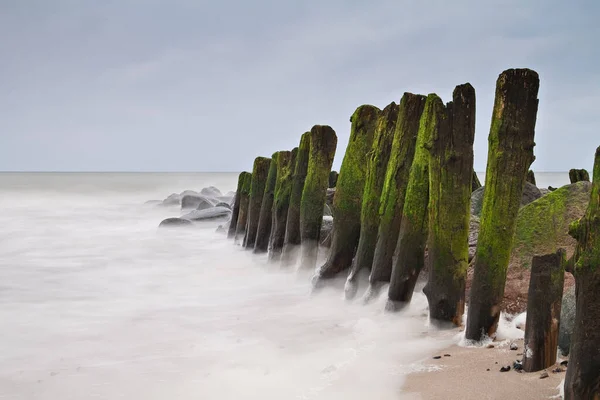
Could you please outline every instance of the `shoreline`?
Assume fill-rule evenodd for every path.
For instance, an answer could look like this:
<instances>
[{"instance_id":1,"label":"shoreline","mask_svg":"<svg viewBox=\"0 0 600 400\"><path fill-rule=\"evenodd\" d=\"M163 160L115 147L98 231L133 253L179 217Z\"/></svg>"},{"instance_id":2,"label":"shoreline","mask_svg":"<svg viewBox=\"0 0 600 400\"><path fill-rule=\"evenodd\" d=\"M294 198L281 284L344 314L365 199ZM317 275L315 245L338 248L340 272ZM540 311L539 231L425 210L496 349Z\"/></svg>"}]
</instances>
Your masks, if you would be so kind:
<instances>
[{"instance_id":1,"label":"shoreline","mask_svg":"<svg viewBox=\"0 0 600 400\"><path fill-rule=\"evenodd\" d=\"M510 398L543 399L561 398L559 388L565 376L567 366L561 366L560 362L567 358L559 357L555 365L544 370L528 373L515 371L512 364L517 360L521 360L525 341L522 339L506 340L490 343L495 347L465 347L454 344L422 361L422 369L406 374L402 387L402 399L441 400L459 399L464 400L476 400ZM510 372L499 372L502 366L511 366ZM517 344L518 350L510 350L510 343ZM551 372L556 368L562 368L562 372ZM548 376L542 379L541 375L546 371ZM442 358L433 359L437 356Z\"/></svg>"}]
</instances>

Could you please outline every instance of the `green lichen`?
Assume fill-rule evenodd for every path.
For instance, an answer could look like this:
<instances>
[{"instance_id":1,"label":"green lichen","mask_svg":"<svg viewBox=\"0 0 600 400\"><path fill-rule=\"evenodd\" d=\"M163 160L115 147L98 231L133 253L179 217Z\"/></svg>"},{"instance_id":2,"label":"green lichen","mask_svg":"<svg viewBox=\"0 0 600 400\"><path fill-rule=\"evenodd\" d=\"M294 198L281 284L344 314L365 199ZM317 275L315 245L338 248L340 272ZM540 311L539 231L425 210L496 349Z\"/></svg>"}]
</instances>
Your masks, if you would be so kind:
<instances>
[{"instance_id":1,"label":"green lichen","mask_svg":"<svg viewBox=\"0 0 600 400\"><path fill-rule=\"evenodd\" d=\"M269 170L266 181L262 201L254 249L254 253L262 253L267 251L269 243L272 224L272 212L275 187L277 179L278 165L278 159L281 153L282 152L274 152L270 160Z\"/></svg>"},{"instance_id":2,"label":"green lichen","mask_svg":"<svg viewBox=\"0 0 600 400\"><path fill-rule=\"evenodd\" d=\"M243 172L240 174L243 181L243 183L239 192L240 203L239 207L239 211L237 221L236 231L234 236L234 240L236 243L238 239L244 235L246 231L247 221L249 202L249 197L251 188L252 178L252 174L248 172Z\"/></svg>"},{"instance_id":3,"label":"green lichen","mask_svg":"<svg viewBox=\"0 0 600 400\"><path fill-rule=\"evenodd\" d=\"M269 168L272 159L263 157L257 157L254 162L249 199L249 204L248 219L246 229L246 233L243 244L244 248L254 248L260 215L261 206L266 184Z\"/></svg>"},{"instance_id":4,"label":"green lichen","mask_svg":"<svg viewBox=\"0 0 600 400\"><path fill-rule=\"evenodd\" d=\"M280 152L278 157L277 168L277 179L274 194L272 218L272 228L270 236L269 249L269 260L274 261L279 259L284 242L286 228L286 224L289 207L293 176L293 171L298 151L298 148L294 148L291 152Z\"/></svg>"},{"instance_id":5,"label":"green lichen","mask_svg":"<svg viewBox=\"0 0 600 400\"><path fill-rule=\"evenodd\" d=\"M240 203L242 191L246 177L247 172L243 172L239 174L238 181L232 214L228 231L228 238L234 238L237 226L237 222L239 213Z\"/></svg>"},{"instance_id":6,"label":"green lichen","mask_svg":"<svg viewBox=\"0 0 600 400\"><path fill-rule=\"evenodd\" d=\"M336 190L333 202L333 215L335 222L333 229L331 248L328 258L323 266L318 270L318 278L331 278L340 272L350 267L359 238L361 226L361 206L364 193L367 158L372 147L380 111L377 107L369 105L359 106L349 120L352 122L349 142L342 163L336 186Z\"/></svg>"},{"instance_id":7,"label":"green lichen","mask_svg":"<svg viewBox=\"0 0 600 400\"><path fill-rule=\"evenodd\" d=\"M330 127L325 125L314 125L310 133L310 146L308 166L300 206L300 231L302 244L301 265L304 269L314 268L316 263L317 249L321 225L329 174L333 161L337 144L337 137L334 130Z\"/></svg>"}]
</instances>

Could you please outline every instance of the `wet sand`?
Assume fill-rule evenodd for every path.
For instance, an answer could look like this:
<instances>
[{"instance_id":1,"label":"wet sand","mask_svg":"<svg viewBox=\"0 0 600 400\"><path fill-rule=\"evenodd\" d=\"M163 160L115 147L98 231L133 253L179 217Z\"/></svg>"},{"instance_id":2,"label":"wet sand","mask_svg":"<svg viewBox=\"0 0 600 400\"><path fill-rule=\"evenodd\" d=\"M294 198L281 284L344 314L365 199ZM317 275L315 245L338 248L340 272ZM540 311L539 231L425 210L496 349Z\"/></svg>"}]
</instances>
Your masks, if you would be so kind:
<instances>
[{"instance_id":1,"label":"wet sand","mask_svg":"<svg viewBox=\"0 0 600 400\"><path fill-rule=\"evenodd\" d=\"M522 360L523 344L523 339L513 340L518 346L518 351L510 350L510 342L493 343L494 348L487 348L461 347L455 344L437 354L432 354L432 358L425 360L422 364L430 369L440 368L429 372L417 372L409 374L403 386L403 391L407 399L438 400L460 399L465 400L508 399L537 399L560 398L558 387L565 376L566 366L560 366L561 357L555 366L542 371L530 373L520 373L513 370L513 361ZM511 365L511 370L507 372L500 372L500 367ZM555 373L551 371L559 366L564 372ZM544 379L539 378L544 371L548 372L548 377ZM433 356L443 356L439 359L433 359Z\"/></svg>"}]
</instances>

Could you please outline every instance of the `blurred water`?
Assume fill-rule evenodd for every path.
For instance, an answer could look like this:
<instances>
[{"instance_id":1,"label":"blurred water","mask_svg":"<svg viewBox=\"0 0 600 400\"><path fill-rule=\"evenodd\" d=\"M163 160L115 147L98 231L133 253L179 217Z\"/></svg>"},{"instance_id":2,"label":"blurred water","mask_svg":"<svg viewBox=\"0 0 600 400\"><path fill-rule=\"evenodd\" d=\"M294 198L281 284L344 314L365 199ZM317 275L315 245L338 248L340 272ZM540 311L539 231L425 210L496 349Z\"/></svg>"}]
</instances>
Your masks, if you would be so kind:
<instances>
[{"instance_id":1,"label":"blurred water","mask_svg":"<svg viewBox=\"0 0 600 400\"><path fill-rule=\"evenodd\" d=\"M449 344L452 339L442 333L426 332L426 299L417 293L411 308L396 316L382 313L385 296L369 306L343 302L341 290L327 290L311 298L307 278L266 264L266 260L243 251L214 231L218 223L212 222L192 230L156 231L161 219L179 214L178 209L143 205L145 200L165 198L169 193L215 185L224 192L235 189L238 174L0 174L0 399L365 399L398 399L404 374L418 367L415 363Z\"/></svg>"}]
</instances>

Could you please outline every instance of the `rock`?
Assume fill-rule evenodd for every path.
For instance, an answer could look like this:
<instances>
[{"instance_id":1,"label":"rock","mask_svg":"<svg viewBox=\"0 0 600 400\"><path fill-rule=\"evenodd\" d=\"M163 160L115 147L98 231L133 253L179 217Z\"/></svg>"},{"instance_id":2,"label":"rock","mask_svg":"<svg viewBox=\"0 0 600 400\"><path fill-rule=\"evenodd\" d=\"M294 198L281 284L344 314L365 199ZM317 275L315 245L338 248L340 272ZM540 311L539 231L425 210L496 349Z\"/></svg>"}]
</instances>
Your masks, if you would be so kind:
<instances>
[{"instance_id":1,"label":"rock","mask_svg":"<svg viewBox=\"0 0 600 400\"><path fill-rule=\"evenodd\" d=\"M549 187L547 189L552 192L553 191L557 190L558 189L551 186L547 186Z\"/></svg>"},{"instance_id":2,"label":"rock","mask_svg":"<svg viewBox=\"0 0 600 400\"><path fill-rule=\"evenodd\" d=\"M513 369L517 371L521 371L523 368L523 366L521 360L516 360L513 364Z\"/></svg>"},{"instance_id":3,"label":"rock","mask_svg":"<svg viewBox=\"0 0 600 400\"><path fill-rule=\"evenodd\" d=\"M222 194L219 189L213 186L208 186L210 187L203 188L200 192L200 194L206 196L215 198L214 197L222 196Z\"/></svg>"},{"instance_id":4,"label":"rock","mask_svg":"<svg viewBox=\"0 0 600 400\"><path fill-rule=\"evenodd\" d=\"M181 195L174 193L170 195L167 198L162 201L162 205L165 206L176 205L180 205L181 201Z\"/></svg>"},{"instance_id":5,"label":"rock","mask_svg":"<svg viewBox=\"0 0 600 400\"><path fill-rule=\"evenodd\" d=\"M433 359L440 359L443 357L439 356L433 356Z\"/></svg>"},{"instance_id":6,"label":"rock","mask_svg":"<svg viewBox=\"0 0 600 400\"><path fill-rule=\"evenodd\" d=\"M476 251L477 241L479 233L480 225L480 218L474 215L471 215L469 223L470 224L469 231L469 255L468 260L470 263L474 256Z\"/></svg>"},{"instance_id":7,"label":"rock","mask_svg":"<svg viewBox=\"0 0 600 400\"><path fill-rule=\"evenodd\" d=\"M540 378L540 379L544 379L549 377L549 374L545 371L541 373Z\"/></svg>"},{"instance_id":8,"label":"rock","mask_svg":"<svg viewBox=\"0 0 600 400\"><path fill-rule=\"evenodd\" d=\"M495 347L493 344L488 344L486 348L491 349Z\"/></svg>"},{"instance_id":9,"label":"rock","mask_svg":"<svg viewBox=\"0 0 600 400\"><path fill-rule=\"evenodd\" d=\"M571 169L569 172L570 183L575 183L581 181L590 181L590 179L588 171L584 169Z\"/></svg>"},{"instance_id":10,"label":"rock","mask_svg":"<svg viewBox=\"0 0 600 400\"><path fill-rule=\"evenodd\" d=\"M149 200L144 203L146 205L162 205L163 201L161 200Z\"/></svg>"},{"instance_id":11,"label":"rock","mask_svg":"<svg viewBox=\"0 0 600 400\"><path fill-rule=\"evenodd\" d=\"M444 357L451 357L451 355L449 354L444 354Z\"/></svg>"},{"instance_id":12,"label":"rock","mask_svg":"<svg viewBox=\"0 0 600 400\"><path fill-rule=\"evenodd\" d=\"M187 210L194 209L201 210L213 207L217 202L214 200L202 195L186 194L181 199L181 210Z\"/></svg>"},{"instance_id":13,"label":"rock","mask_svg":"<svg viewBox=\"0 0 600 400\"><path fill-rule=\"evenodd\" d=\"M213 207L208 209L198 210L194 210L182 216L181 219L184 219L194 221L210 220L219 219L225 219L229 218L231 214L231 209L224 207Z\"/></svg>"},{"instance_id":14,"label":"rock","mask_svg":"<svg viewBox=\"0 0 600 400\"><path fill-rule=\"evenodd\" d=\"M521 200L521 207L522 207L534 201L542 196L542 194L538 188L534 185L526 181ZM485 190L485 186L484 186L472 192L471 199L471 214L475 215L479 217L480 216L483 204L483 198Z\"/></svg>"},{"instance_id":15,"label":"rock","mask_svg":"<svg viewBox=\"0 0 600 400\"><path fill-rule=\"evenodd\" d=\"M328 248L331 244L331 238L333 227L334 222L333 217L329 216L324 216L323 221L321 226L320 241L320 245Z\"/></svg>"},{"instance_id":16,"label":"rock","mask_svg":"<svg viewBox=\"0 0 600 400\"><path fill-rule=\"evenodd\" d=\"M518 345L515 343L511 343L510 346L510 350L514 350L512 351L518 350Z\"/></svg>"},{"instance_id":17,"label":"rock","mask_svg":"<svg viewBox=\"0 0 600 400\"><path fill-rule=\"evenodd\" d=\"M571 334L572 336L575 320L576 303L575 290L575 286L568 288L563 295L561 308L560 325L559 329L558 346L563 356L567 356L570 350ZM565 366L568 361L563 361Z\"/></svg>"},{"instance_id":18,"label":"rock","mask_svg":"<svg viewBox=\"0 0 600 400\"><path fill-rule=\"evenodd\" d=\"M215 207L223 207L227 208L231 210L232 208L230 204L225 202L220 202L216 204Z\"/></svg>"},{"instance_id":19,"label":"rock","mask_svg":"<svg viewBox=\"0 0 600 400\"><path fill-rule=\"evenodd\" d=\"M504 366L500 368L500 372L507 372L511 370L511 367L509 366Z\"/></svg>"},{"instance_id":20,"label":"rock","mask_svg":"<svg viewBox=\"0 0 600 400\"><path fill-rule=\"evenodd\" d=\"M568 360L564 360L559 364L562 366L567 366L568 364Z\"/></svg>"},{"instance_id":21,"label":"rock","mask_svg":"<svg viewBox=\"0 0 600 400\"><path fill-rule=\"evenodd\" d=\"M553 368L552 373L560 373L565 371L562 368L558 367L554 369Z\"/></svg>"},{"instance_id":22,"label":"rock","mask_svg":"<svg viewBox=\"0 0 600 400\"><path fill-rule=\"evenodd\" d=\"M193 224L190 220L179 218L168 218L164 220L159 224L159 228L163 228L167 227L171 228L174 227L189 226Z\"/></svg>"},{"instance_id":23,"label":"rock","mask_svg":"<svg viewBox=\"0 0 600 400\"><path fill-rule=\"evenodd\" d=\"M336 188L328 188L326 192L326 204L332 208L333 210L333 199L335 195L336 191Z\"/></svg>"}]
</instances>

